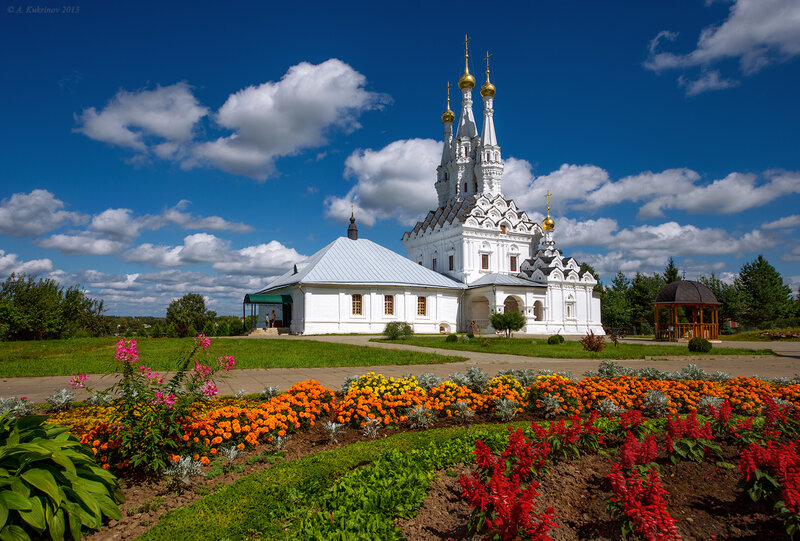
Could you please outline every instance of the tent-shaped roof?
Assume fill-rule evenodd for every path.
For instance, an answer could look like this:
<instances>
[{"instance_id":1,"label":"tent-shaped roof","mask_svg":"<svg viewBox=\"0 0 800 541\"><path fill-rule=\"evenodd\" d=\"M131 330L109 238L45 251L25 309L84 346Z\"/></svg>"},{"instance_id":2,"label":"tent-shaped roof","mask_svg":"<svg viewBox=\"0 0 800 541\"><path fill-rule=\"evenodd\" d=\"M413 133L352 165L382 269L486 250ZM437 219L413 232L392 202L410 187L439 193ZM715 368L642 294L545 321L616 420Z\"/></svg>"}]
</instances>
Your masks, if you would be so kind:
<instances>
[{"instance_id":1,"label":"tent-shaped roof","mask_svg":"<svg viewBox=\"0 0 800 541\"><path fill-rule=\"evenodd\" d=\"M304 262L296 265L286 273L276 279L258 293L262 294L295 284L341 284L364 285L389 285L455 289L464 289L464 285L414 262L367 239L354 240L341 236L311 256Z\"/></svg>"},{"instance_id":2,"label":"tent-shaped roof","mask_svg":"<svg viewBox=\"0 0 800 541\"><path fill-rule=\"evenodd\" d=\"M710 289L702 283L694 281L683 280L667 284L658 294L653 304L689 304L697 305L701 304L712 305L717 305L721 304Z\"/></svg>"}]
</instances>

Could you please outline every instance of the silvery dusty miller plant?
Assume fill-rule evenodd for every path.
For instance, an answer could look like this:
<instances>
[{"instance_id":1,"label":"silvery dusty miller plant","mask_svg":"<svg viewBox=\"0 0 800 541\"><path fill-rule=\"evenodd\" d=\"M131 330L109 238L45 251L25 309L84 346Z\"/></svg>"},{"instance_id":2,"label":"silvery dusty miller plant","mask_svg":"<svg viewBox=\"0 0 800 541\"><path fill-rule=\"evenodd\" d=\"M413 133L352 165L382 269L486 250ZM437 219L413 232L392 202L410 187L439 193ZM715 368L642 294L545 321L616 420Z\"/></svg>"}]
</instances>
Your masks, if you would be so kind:
<instances>
[{"instance_id":1,"label":"silvery dusty miller plant","mask_svg":"<svg viewBox=\"0 0 800 541\"><path fill-rule=\"evenodd\" d=\"M495 405L496 409L495 414L504 421L508 421L512 419L517 415L517 411L519 407L519 403L513 400L503 399L495 400Z\"/></svg>"},{"instance_id":2,"label":"silvery dusty miller plant","mask_svg":"<svg viewBox=\"0 0 800 541\"><path fill-rule=\"evenodd\" d=\"M697 412L706 415L710 413L710 406L716 409L718 409L722 407L724 403L724 399L716 396L705 395L700 398L697 404Z\"/></svg>"},{"instance_id":3,"label":"silvery dusty miller plant","mask_svg":"<svg viewBox=\"0 0 800 541\"><path fill-rule=\"evenodd\" d=\"M191 485L191 477L202 475L202 466L201 462L192 460L192 456L181 456L179 461L165 467L163 471L164 475L173 479L173 482L180 491L181 487Z\"/></svg>"},{"instance_id":4,"label":"silvery dusty miller plant","mask_svg":"<svg viewBox=\"0 0 800 541\"><path fill-rule=\"evenodd\" d=\"M262 397L268 400L275 397L280 395L280 391L278 387L274 386L266 386L262 392Z\"/></svg>"},{"instance_id":5,"label":"silvery dusty miller plant","mask_svg":"<svg viewBox=\"0 0 800 541\"><path fill-rule=\"evenodd\" d=\"M290 435L285 435L287 436L277 436L273 439L273 443L276 449L277 450L281 450L286 444L291 437Z\"/></svg>"},{"instance_id":6,"label":"silvery dusty miller plant","mask_svg":"<svg viewBox=\"0 0 800 541\"><path fill-rule=\"evenodd\" d=\"M470 406L467 402L459 401L452 405L455 412L458 417L459 417L468 425L471 420L475 417L475 412Z\"/></svg>"},{"instance_id":7,"label":"silvery dusty miller plant","mask_svg":"<svg viewBox=\"0 0 800 541\"><path fill-rule=\"evenodd\" d=\"M0 398L0 415L9 412L9 418L17 418L30 415L33 411L33 405L24 398L11 397L7 399Z\"/></svg>"},{"instance_id":8,"label":"silvery dusty miller plant","mask_svg":"<svg viewBox=\"0 0 800 541\"><path fill-rule=\"evenodd\" d=\"M563 407L563 400L559 396L555 396L548 393L545 393L541 400L541 408L546 418L549 417L553 417L559 415L564 412Z\"/></svg>"},{"instance_id":9,"label":"silvery dusty miller plant","mask_svg":"<svg viewBox=\"0 0 800 541\"><path fill-rule=\"evenodd\" d=\"M373 439L377 438L378 432L382 424L380 420L375 418L371 418L366 420L364 427L363 435Z\"/></svg>"},{"instance_id":10,"label":"silvery dusty miller plant","mask_svg":"<svg viewBox=\"0 0 800 541\"><path fill-rule=\"evenodd\" d=\"M45 401L49 404L52 411L63 411L69 409L71 403L74 398L74 393L65 388L64 388L47 397Z\"/></svg>"},{"instance_id":11,"label":"silvery dusty miller plant","mask_svg":"<svg viewBox=\"0 0 800 541\"><path fill-rule=\"evenodd\" d=\"M408 413L408 418L411 428L425 428L429 426L434 422L435 418L432 410L428 409L421 405L418 405Z\"/></svg>"},{"instance_id":12,"label":"silvery dusty miller plant","mask_svg":"<svg viewBox=\"0 0 800 541\"><path fill-rule=\"evenodd\" d=\"M488 383L490 378L478 367L471 367L466 371L467 386L473 391L477 393L482 393Z\"/></svg>"},{"instance_id":13,"label":"silvery dusty miller plant","mask_svg":"<svg viewBox=\"0 0 800 541\"><path fill-rule=\"evenodd\" d=\"M218 448L218 455L221 456L229 461L233 461L239 456L240 452L235 445L231 445L227 446Z\"/></svg>"},{"instance_id":14,"label":"silvery dusty miller plant","mask_svg":"<svg viewBox=\"0 0 800 541\"><path fill-rule=\"evenodd\" d=\"M331 443L337 443L336 436L342 429L344 425L340 423L330 421L326 421L322 423L322 427L329 439Z\"/></svg>"},{"instance_id":15,"label":"silvery dusty miller plant","mask_svg":"<svg viewBox=\"0 0 800 541\"><path fill-rule=\"evenodd\" d=\"M427 391L436 386L442 383L443 379L431 373L423 373L418 376L417 380L420 386Z\"/></svg>"},{"instance_id":16,"label":"silvery dusty miller plant","mask_svg":"<svg viewBox=\"0 0 800 541\"><path fill-rule=\"evenodd\" d=\"M604 399L594 404L593 409L599 413L605 415L618 415L625 412L625 409L620 407L610 399Z\"/></svg>"},{"instance_id":17,"label":"silvery dusty miller plant","mask_svg":"<svg viewBox=\"0 0 800 541\"><path fill-rule=\"evenodd\" d=\"M643 396L642 405L643 409L653 417L661 417L667 414L670 409L670 401L666 394L660 390L650 390Z\"/></svg>"}]
</instances>

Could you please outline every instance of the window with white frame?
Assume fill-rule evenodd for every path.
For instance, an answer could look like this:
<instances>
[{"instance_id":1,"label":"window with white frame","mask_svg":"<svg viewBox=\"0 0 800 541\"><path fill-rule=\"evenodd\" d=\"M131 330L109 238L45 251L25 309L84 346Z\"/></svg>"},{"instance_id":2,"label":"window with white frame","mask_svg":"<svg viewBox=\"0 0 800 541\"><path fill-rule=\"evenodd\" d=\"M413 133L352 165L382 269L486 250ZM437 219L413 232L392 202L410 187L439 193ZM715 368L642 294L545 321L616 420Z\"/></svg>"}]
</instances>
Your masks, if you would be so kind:
<instances>
[{"instance_id":1,"label":"window with white frame","mask_svg":"<svg viewBox=\"0 0 800 541\"><path fill-rule=\"evenodd\" d=\"M394 295L384 295L384 311L385 315L394 315Z\"/></svg>"},{"instance_id":2,"label":"window with white frame","mask_svg":"<svg viewBox=\"0 0 800 541\"><path fill-rule=\"evenodd\" d=\"M361 294L352 294L352 315L359 315L359 316L363 314L363 303Z\"/></svg>"},{"instance_id":3,"label":"window with white frame","mask_svg":"<svg viewBox=\"0 0 800 541\"><path fill-rule=\"evenodd\" d=\"M481 269L484 270L489 270L489 254L481 254Z\"/></svg>"},{"instance_id":4,"label":"window with white frame","mask_svg":"<svg viewBox=\"0 0 800 541\"><path fill-rule=\"evenodd\" d=\"M517 256L510 256L510 258L509 267L511 272L517 272Z\"/></svg>"},{"instance_id":5,"label":"window with white frame","mask_svg":"<svg viewBox=\"0 0 800 541\"><path fill-rule=\"evenodd\" d=\"M427 316L427 298L423 296L419 296L417 299L417 316Z\"/></svg>"},{"instance_id":6,"label":"window with white frame","mask_svg":"<svg viewBox=\"0 0 800 541\"><path fill-rule=\"evenodd\" d=\"M571 319L576 318L576 306L574 298L571 294L566 301L566 318Z\"/></svg>"}]
</instances>

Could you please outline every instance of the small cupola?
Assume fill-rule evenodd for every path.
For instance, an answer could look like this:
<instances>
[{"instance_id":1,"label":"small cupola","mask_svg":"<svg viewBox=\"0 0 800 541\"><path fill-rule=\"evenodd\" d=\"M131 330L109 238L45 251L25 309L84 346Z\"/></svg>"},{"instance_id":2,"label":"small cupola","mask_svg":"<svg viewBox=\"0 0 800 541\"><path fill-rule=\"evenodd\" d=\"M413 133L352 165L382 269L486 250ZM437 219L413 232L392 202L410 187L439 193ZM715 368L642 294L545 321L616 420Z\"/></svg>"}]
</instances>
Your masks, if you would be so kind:
<instances>
[{"instance_id":1,"label":"small cupola","mask_svg":"<svg viewBox=\"0 0 800 541\"><path fill-rule=\"evenodd\" d=\"M352 240L358 240L358 230L356 225L353 211L351 211L350 223L347 230L347 237Z\"/></svg>"}]
</instances>

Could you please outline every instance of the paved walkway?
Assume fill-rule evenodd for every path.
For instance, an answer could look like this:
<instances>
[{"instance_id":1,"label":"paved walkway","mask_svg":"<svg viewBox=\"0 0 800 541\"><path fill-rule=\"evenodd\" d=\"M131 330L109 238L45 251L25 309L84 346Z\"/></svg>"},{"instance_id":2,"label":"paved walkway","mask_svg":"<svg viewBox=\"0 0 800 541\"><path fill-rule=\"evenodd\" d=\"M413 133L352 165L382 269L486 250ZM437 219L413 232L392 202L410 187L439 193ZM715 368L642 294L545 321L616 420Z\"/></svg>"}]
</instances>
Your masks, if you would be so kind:
<instances>
[{"instance_id":1,"label":"paved walkway","mask_svg":"<svg viewBox=\"0 0 800 541\"><path fill-rule=\"evenodd\" d=\"M446 376L454 372L465 372L470 366L478 366L491 376L502 370L528 368L570 372L579 377L586 371L598 369L599 361L583 359L556 359L476 352L466 352L406 345L370 342L371 336L285 336L252 339L313 340L390 349L414 350L467 357L465 362L431 365L250 369L235 370L225 379L217 381L221 394L233 394L240 390L250 393L260 392L267 386L275 386L283 390L300 381L313 378L329 388L338 389L348 375L359 375L372 371L396 377L408 374L434 373L439 376ZM724 371L734 376L788 377L800 373L800 342L721 342L714 344L715 355L696 357L680 357L617 361L622 365L634 368L652 366L662 370L679 370L691 362L710 372ZM69 384L69 376L52 376L48 377L7 378L0 380L0 397L23 396L36 402L44 402L47 396ZM753 356L725 355L721 351L728 347L742 347L755 349L768 348L776 352L776 356ZM95 388L104 389L116 381L113 375L92 375L90 380ZM624 342L650 344L654 342L644 339L625 339ZM77 399L86 399L86 392L77 392Z\"/></svg>"}]
</instances>

